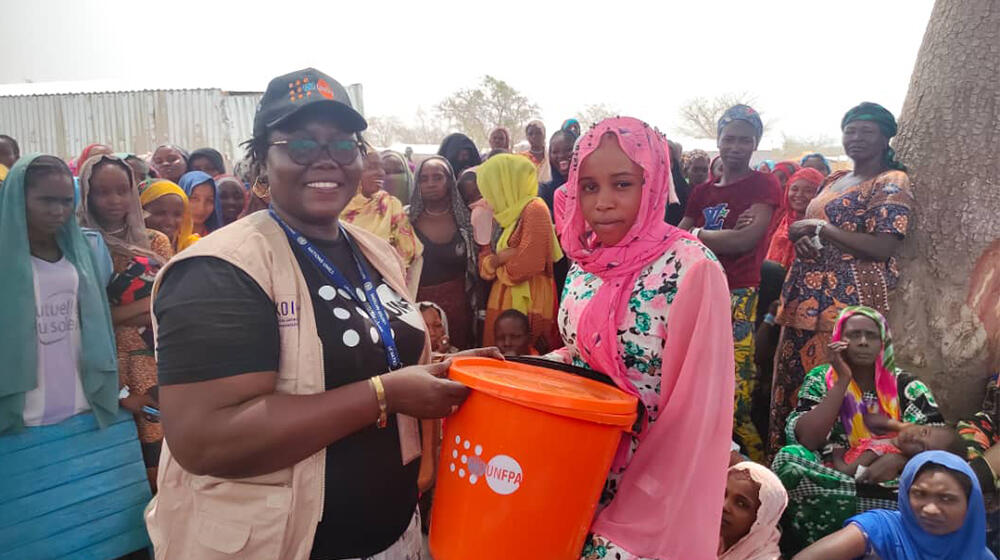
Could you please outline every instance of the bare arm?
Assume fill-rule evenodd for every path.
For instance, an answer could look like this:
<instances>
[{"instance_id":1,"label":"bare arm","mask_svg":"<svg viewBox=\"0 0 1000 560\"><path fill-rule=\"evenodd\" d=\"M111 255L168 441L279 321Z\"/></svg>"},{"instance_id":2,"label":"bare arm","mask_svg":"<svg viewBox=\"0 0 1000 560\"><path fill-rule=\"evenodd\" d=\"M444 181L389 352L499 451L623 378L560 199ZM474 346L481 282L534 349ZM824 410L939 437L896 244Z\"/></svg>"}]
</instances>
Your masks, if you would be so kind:
<instances>
[{"instance_id":1,"label":"bare arm","mask_svg":"<svg viewBox=\"0 0 1000 560\"><path fill-rule=\"evenodd\" d=\"M859 258L884 261L895 255L898 251L903 241L897 234L881 232L871 233L851 232L824 221L815 219L806 219L793 223L789 229L789 239L794 242L804 237L813 236L819 223L824 223L820 233L821 240L835 244L846 252Z\"/></svg>"},{"instance_id":2,"label":"bare arm","mask_svg":"<svg viewBox=\"0 0 1000 560\"><path fill-rule=\"evenodd\" d=\"M684 217L678 225L677 227L683 230L690 231L694 226L694 220L689 217Z\"/></svg>"},{"instance_id":3,"label":"bare arm","mask_svg":"<svg viewBox=\"0 0 1000 560\"><path fill-rule=\"evenodd\" d=\"M768 204L758 203L752 205L748 211L752 218L750 225L738 230L733 229L715 230L701 230L698 237L709 249L718 254L741 254L746 253L754 249L766 234L774 208Z\"/></svg>"},{"instance_id":4,"label":"bare arm","mask_svg":"<svg viewBox=\"0 0 1000 560\"><path fill-rule=\"evenodd\" d=\"M846 342L835 342L830 344L831 360L838 374L837 381L820 403L800 417L795 426L795 435L799 443L811 450L819 450L826 442L833 425L837 421L842 403L851 379L850 370L843 358L842 353L846 348Z\"/></svg>"},{"instance_id":5,"label":"bare arm","mask_svg":"<svg viewBox=\"0 0 1000 560\"><path fill-rule=\"evenodd\" d=\"M853 560L865 554L868 544L864 533L855 524L851 524L814 543L794 557L792 560Z\"/></svg>"},{"instance_id":6,"label":"bare arm","mask_svg":"<svg viewBox=\"0 0 1000 560\"><path fill-rule=\"evenodd\" d=\"M183 467L193 473L233 478L260 475L291 466L331 444L376 422L380 413L375 392L368 380L352 383L332 390L310 395L275 394L277 372L263 371L194 383L160 386L160 399L164 432L174 455ZM450 361L435 365L407 367L382 376L390 414L400 412L421 418L439 418L449 413L452 406L461 403L467 391L461 384L438 378L446 375Z\"/></svg>"},{"instance_id":7,"label":"bare arm","mask_svg":"<svg viewBox=\"0 0 1000 560\"><path fill-rule=\"evenodd\" d=\"M145 314L145 322L141 322L136 326L143 326L151 324L150 315L150 300L148 297L131 303L111 307L111 315L114 326L118 326L127 324L136 325L137 318L141 318Z\"/></svg>"},{"instance_id":8,"label":"bare arm","mask_svg":"<svg viewBox=\"0 0 1000 560\"><path fill-rule=\"evenodd\" d=\"M857 257L871 260L882 261L887 260L896 254L899 250L903 240L894 234L888 233L863 233L846 231L829 224L822 228L820 235L821 239L829 241L837 245L847 252Z\"/></svg>"}]
</instances>

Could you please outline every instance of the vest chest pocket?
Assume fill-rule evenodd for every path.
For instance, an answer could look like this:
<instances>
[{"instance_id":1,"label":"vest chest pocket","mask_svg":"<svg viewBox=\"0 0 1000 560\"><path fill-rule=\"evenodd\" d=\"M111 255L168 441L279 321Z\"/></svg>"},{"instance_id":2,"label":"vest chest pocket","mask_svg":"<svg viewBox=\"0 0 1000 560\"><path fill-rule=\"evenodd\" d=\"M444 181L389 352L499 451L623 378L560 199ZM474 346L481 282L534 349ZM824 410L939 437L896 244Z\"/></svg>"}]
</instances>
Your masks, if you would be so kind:
<instances>
[{"instance_id":1,"label":"vest chest pocket","mask_svg":"<svg viewBox=\"0 0 1000 560\"><path fill-rule=\"evenodd\" d=\"M192 520L195 525L193 538L189 540L191 548L185 557L209 560L230 558L253 559L274 559L282 557L282 546L291 511L292 487L236 483L226 481L196 490L194 498L195 511Z\"/></svg>"}]
</instances>

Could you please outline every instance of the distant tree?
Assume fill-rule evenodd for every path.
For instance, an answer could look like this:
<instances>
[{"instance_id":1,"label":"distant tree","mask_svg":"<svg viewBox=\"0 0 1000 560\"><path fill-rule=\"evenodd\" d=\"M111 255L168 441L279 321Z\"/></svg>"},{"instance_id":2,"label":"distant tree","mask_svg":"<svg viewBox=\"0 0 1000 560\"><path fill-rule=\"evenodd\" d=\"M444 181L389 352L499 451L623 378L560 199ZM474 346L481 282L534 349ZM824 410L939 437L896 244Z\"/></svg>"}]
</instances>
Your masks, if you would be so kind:
<instances>
[{"instance_id":1,"label":"distant tree","mask_svg":"<svg viewBox=\"0 0 1000 560\"><path fill-rule=\"evenodd\" d=\"M619 116L622 114L617 109L604 103L586 105L582 111L578 112L575 118L580 122L582 132L584 132L592 126L608 118Z\"/></svg>"},{"instance_id":2,"label":"distant tree","mask_svg":"<svg viewBox=\"0 0 1000 560\"><path fill-rule=\"evenodd\" d=\"M363 135L367 141L378 147L386 147L396 142L414 144L438 144L446 134L446 130L439 121L430 119L426 111L422 108L418 108L415 123L409 126L396 116L371 116L367 118L369 126Z\"/></svg>"},{"instance_id":3,"label":"distant tree","mask_svg":"<svg viewBox=\"0 0 1000 560\"><path fill-rule=\"evenodd\" d=\"M525 96L504 81L488 75L483 78L478 87L458 90L436 106L437 114L452 128L467 135L479 146L486 146L489 132L496 126L504 126L510 130L515 143L524 137L524 127L528 120L538 115L539 108Z\"/></svg>"},{"instance_id":4,"label":"distant tree","mask_svg":"<svg viewBox=\"0 0 1000 560\"><path fill-rule=\"evenodd\" d=\"M370 143L377 147L386 147L397 141L402 141L401 139L408 132L405 124L397 116L367 116L368 128L363 134L364 138Z\"/></svg>"},{"instance_id":5,"label":"distant tree","mask_svg":"<svg viewBox=\"0 0 1000 560\"><path fill-rule=\"evenodd\" d=\"M824 135L808 137L789 136L785 135L782 147L776 156L785 159L790 159L797 160L805 153L819 152L828 157L844 155L844 151L840 140Z\"/></svg>"},{"instance_id":6,"label":"distant tree","mask_svg":"<svg viewBox=\"0 0 1000 560\"><path fill-rule=\"evenodd\" d=\"M745 92L735 94L729 93L710 98L706 97L697 97L686 102L679 111L680 123L677 127L678 131L685 135L695 138L717 138L717 123L726 109L738 104L746 104L760 110L756 105L756 97ZM770 123L764 121L765 131Z\"/></svg>"}]
</instances>

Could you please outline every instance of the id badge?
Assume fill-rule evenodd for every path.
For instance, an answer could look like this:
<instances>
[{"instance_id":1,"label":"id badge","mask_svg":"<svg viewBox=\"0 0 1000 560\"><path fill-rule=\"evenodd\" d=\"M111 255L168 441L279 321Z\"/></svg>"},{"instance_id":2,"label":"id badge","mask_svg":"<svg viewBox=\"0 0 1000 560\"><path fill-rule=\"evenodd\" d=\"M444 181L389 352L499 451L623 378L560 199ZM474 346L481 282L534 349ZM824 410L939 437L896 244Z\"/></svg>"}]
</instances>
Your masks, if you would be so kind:
<instances>
[{"instance_id":1,"label":"id badge","mask_svg":"<svg viewBox=\"0 0 1000 560\"><path fill-rule=\"evenodd\" d=\"M407 465L421 455L421 445L418 419L407 415L397 414L397 423L400 441L400 446L402 461L403 465Z\"/></svg>"}]
</instances>

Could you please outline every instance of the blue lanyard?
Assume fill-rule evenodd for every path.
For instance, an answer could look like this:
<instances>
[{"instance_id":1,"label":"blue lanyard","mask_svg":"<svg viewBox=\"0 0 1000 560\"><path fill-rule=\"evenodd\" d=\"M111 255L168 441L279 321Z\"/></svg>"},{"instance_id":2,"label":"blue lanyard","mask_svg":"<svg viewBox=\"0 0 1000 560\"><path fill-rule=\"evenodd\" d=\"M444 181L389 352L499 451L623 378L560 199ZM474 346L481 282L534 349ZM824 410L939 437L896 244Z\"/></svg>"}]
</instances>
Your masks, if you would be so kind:
<instances>
[{"instance_id":1,"label":"blue lanyard","mask_svg":"<svg viewBox=\"0 0 1000 560\"><path fill-rule=\"evenodd\" d=\"M282 228L288 237L293 248L301 250L313 263L341 292L346 291L352 299L366 310L376 328L385 349L390 370L394 370L403 366L392 333L388 316L367 270L358 256L358 251L353 242L341 226L340 231L349 247L363 285L364 297L362 298L349 280L337 269L335 265L306 238L295 230L277 215L273 208L269 208L270 215Z\"/></svg>"}]
</instances>

